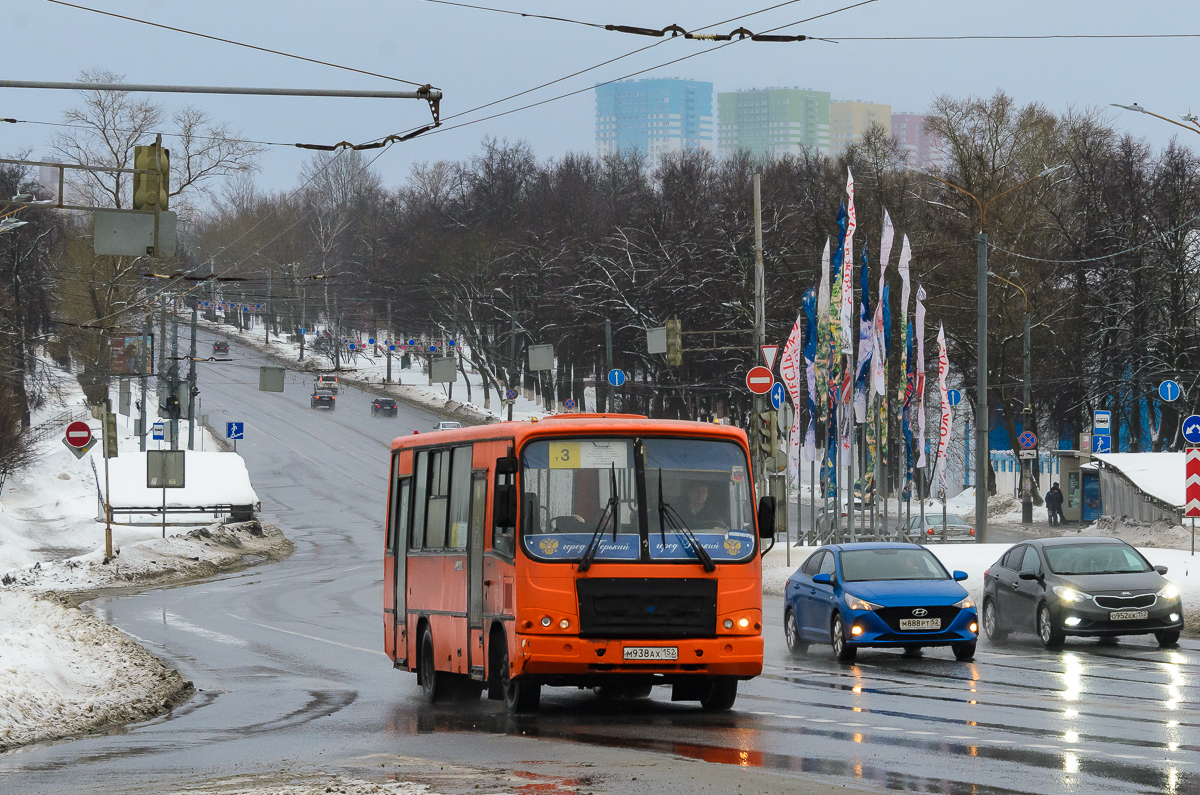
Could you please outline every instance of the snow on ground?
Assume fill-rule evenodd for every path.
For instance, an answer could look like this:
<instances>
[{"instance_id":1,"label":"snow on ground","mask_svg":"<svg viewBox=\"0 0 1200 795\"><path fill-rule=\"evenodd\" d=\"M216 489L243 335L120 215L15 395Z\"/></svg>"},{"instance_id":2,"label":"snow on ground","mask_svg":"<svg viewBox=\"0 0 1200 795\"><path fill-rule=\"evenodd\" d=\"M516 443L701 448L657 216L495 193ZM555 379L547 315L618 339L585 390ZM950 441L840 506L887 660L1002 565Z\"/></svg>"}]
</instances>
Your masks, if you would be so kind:
<instances>
[{"instance_id":1,"label":"snow on ground","mask_svg":"<svg viewBox=\"0 0 1200 795\"><path fill-rule=\"evenodd\" d=\"M1188 550L1138 547L1151 565L1164 565L1168 567L1166 578L1181 588L1188 631L1192 633L1200 632L1200 557L1192 556ZM934 544L927 545L949 571L960 570L969 574L964 584L973 599L978 602L982 596L984 570L996 563L1005 551L1014 545L1009 543L963 544ZM765 556L763 563L764 595L781 596L788 578L817 547L794 546L791 551L791 566L786 565L786 551L780 543ZM1101 531L1094 531L1094 535L1110 535Z\"/></svg>"},{"instance_id":2,"label":"snow on ground","mask_svg":"<svg viewBox=\"0 0 1200 795\"><path fill-rule=\"evenodd\" d=\"M461 418L478 424L507 418L507 410L501 407L501 397L493 387L490 391L490 405L485 406L482 375L472 371L471 364L464 362L467 373L465 384L462 371L458 371L458 380L454 385L429 384L427 374L422 371L422 359L414 357L411 369L400 369L401 355L399 350L392 353L392 373L394 384L385 385L387 358L382 349L367 344L368 352L356 351L350 353L351 358L342 362L339 378L371 385L376 393L389 395L442 412L449 412ZM268 345L261 324L242 332L231 325L199 320L199 324L256 349L266 351L287 363L294 363L305 369L333 372L333 365L327 356L314 352L312 347L318 335L311 333L306 335L304 362L299 363L300 345L280 336L272 336ZM513 406L513 420L522 420L554 414L544 404L528 399L519 390ZM585 408L595 410L595 390L588 387L585 391Z\"/></svg>"},{"instance_id":3,"label":"snow on ground","mask_svg":"<svg viewBox=\"0 0 1200 795\"><path fill-rule=\"evenodd\" d=\"M1171 505L1182 507L1186 501L1185 490L1185 452L1159 452L1157 453L1125 453L1095 454L1094 458L1114 467L1127 476L1138 489Z\"/></svg>"},{"instance_id":4,"label":"snow on ground","mask_svg":"<svg viewBox=\"0 0 1200 795\"><path fill-rule=\"evenodd\" d=\"M112 493L111 500L115 513L127 508L157 508L165 501L168 508L187 507L248 506L259 507L259 498L253 488L244 460L238 454L230 452L185 451L185 479L183 488L151 488L147 486L147 454L135 450L121 453L117 458L109 460L108 482ZM100 490L104 491L104 473L100 468Z\"/></svg>"},{"instance_id":5,"label":"snow on ground","mask_svg":"<svg viewBox=\"0 0 1200 795\"><path fill-rule=\"evenodd\" d=\"M342 793L346 795L437 795L427 785L401 781L375 782L344 776L313 776L302 780L289 775L284 781L263 782L261 777L245 777L224 782L218 788L209 783L200 788L181 790L188 795L323 795L327 793Z\"/></svg>"},{"instance_id":6,"label":"snow on ground","mask_svg":"<svg viewBox=\"0 0 1200 795\"><path fill-rule=\"evenodd\" d=\"M55 601L15 590L0 590L0 751L17 745L80 734L104 727L146 719L190 698L193 685L130 639L102 621Z\"/></svg>"}]
</instances>

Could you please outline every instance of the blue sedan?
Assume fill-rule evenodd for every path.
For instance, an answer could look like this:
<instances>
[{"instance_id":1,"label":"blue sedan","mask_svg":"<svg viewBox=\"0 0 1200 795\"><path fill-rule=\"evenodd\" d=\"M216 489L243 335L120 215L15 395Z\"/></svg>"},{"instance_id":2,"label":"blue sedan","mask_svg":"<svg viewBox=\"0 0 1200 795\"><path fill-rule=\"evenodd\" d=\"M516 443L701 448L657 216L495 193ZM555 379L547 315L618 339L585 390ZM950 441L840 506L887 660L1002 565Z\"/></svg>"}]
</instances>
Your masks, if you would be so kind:
<instances>
[{"instance_id":1,"label":"blue sedan","mask_svg":"<svg viewBox=\"0 0 1200 795\"><path fill-rule=\"evenodd\" d=\"M811 643L829 642L839 661L854 661L859 647L900 647L913 654L925 646L951 646L957 660L966 661L974 657L978 634L976 607L960 583L968 574L957 570L951 575L928 549L912 543L851 543L828 545L818 548L786 582L784 623L787 642L792 654L802 654Z\"/></svg>"}]
</instances>

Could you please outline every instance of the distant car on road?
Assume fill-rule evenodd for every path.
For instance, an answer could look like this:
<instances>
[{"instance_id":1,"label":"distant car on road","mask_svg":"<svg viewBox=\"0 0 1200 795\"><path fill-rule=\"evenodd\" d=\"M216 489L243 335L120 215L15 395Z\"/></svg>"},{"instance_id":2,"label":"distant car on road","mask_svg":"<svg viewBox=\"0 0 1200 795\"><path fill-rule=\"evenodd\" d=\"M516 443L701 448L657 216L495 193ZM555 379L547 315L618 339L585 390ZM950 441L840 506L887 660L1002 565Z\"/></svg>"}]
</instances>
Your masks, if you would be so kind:
<instances>
[{"instance_id":1,"label":"distant car on road","mask_svg":"<svg viewBox=\"0 0 1200 795\"><path fill-rule=\"evenodd\" d=\"M434 429L436 431L458 429L462 427L461 423L456 421L442 421L435 424Z\"/></svg>"},{"instance_id":2,"label":"distant car on road","mask_svg":"<svg viewBox=\"0 0 1200 795\"><path fill-rule=\"evenodd\" d=\"M228 354L229 350L229 344L225 341L217 341L213 343L213 354Z\"/></svg>"},{"instance_id":3,"label":"distant car on road","mask_svg":"<svg viewBox=\"0 0 1200 795\"><path fill-rule=\"evenodd\" d=\"M829 642L838 661L854 661L859 647L901 647L911 652L926 646L950 646L957 660L972 660L976 649L978 628L975 605L959 582L968 578L965 572L948 573L936 556L920 545L894 542L830 544L817 549L786 582L784 624L786 641L793 654L802 654L811 643Z\"/></svg>"},{"instance_id":4,"label":"distant car on road","mask_svg":"<svg viewBox=\"0 0 1200 795\"><path fill-rule=\"evenodd\" d=\"M336 396L333 390L325 388L317 388L312 395L310 404L312 408L327 408L333 411L336 407Z\"/></svg>"},{"instance_id":5,"label":"distant car on road","mask_svg":"<svg viewBox=\"0 0 1200 795\"><path fill-rule=\"evenodd\" d=\"M339 389L338 376L329 374L318 374L314 387L316 389L326 389L332 391L333 394L338 394Z\"/></svg>"},{"instance_id":6,"label":"distant car on road","mask_svg":"<svg viewBox=\"0 0 1200 795\"><path fill-rule=\"evenodd\" d=\"M932 513L927 511L923 525L920 516L913 516L908 523L907 530L911 538L923 537L926 541L971 542L975 541L975 529L972 524L959 515L953 514L947 514L944 528L940 511L936 510Z\"/></svg>"},{"instance_id":7,"label":"distant car on road","mask_svg":"<svg viewBox=\"0 0 1200 795\"><path fill-rule=\"evenodd\" d=\"M373 416L384 415L393 417L398 415L398 405L395 399L387 398L377 398L372 402L371 411Z\"/></svg>"},{"instance_id":8,"label":"distant car on road","mask_svg":"<svg viewBox=\"0 0 1200 795\"><path fill-rule=\"evenodd\" d=\"M1047 648L1059 646L1067 635L1109 637L1138 634L1153 634L1161 647L1176 645L1185 620L1179 588L1162 577L1168 572L1166 566L1151 566L1137 550L1120 539L1104 537L1075 537L1031 540L1012 547L984 573L983 622L989 641L1002 642L1010 632L1033 632Z\"/></svg>"}]
</instances>

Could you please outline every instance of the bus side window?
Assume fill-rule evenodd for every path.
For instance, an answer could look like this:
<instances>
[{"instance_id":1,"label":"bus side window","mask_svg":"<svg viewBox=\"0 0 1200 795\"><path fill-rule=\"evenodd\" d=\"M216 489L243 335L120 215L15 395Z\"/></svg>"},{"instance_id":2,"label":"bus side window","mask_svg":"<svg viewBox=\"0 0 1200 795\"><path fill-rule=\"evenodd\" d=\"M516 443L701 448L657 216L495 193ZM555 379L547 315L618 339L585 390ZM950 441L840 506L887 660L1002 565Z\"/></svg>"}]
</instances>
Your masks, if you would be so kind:
<instances>
[{"instance_id":1,"label":"bus side window","mask_svg":"<svg viewBox=\"0 0 1200 795\"><path fill-rule=\"evenodd\" d=\"M473 475L471 482L472 493L471 497L470 518L471 527L470 531L473 535L484 533L487 502L487 484L486 473L478 472ZM481 544L475 544L474 549L481 549Z\"/></svg>"},{"instance_id":2,"label":"bus side window","mask_svg":"<svg viewBox=\"0 0 1200 795\"><path fill-rule=\"evenodd\" d=\"M454 447L450 474L449 525L448 548L458 550L466 550L468 525L470 514L472 456L473 450L471 446Z\"/></svg>"},{"instance_id":3,"label":"bus side window","mask_svg":"<svg viewBox=\"0 0 1200 795\"><path fill-rule=\"evenodd\" d=\"M388 511L386 519L385 548L390 555L395 548L395 543L397 527L395 508L398 495L399 483L397 479L397 473L400 456L393 454L391 458L391 468Z\"/></svg>"},{"instance_id":4,"label":"bus side window","mask_svg":"<svg viewBox=\"0 0 1200 795\"><path fill-rule=\"evenodd\" d=\"M394 534L397 540L407 538L409 529L411 478L406 476L399 481L396 487L399 493L396 503L396 513L391 518L391 526L396 529Z\"/></svg>"},{"instance_id":5,"label":"bus side window","mask_svg":"<svg viewBox=\"0 0 1200 795\"><path fill-rule=\"evenodd\" d=\"M424 548L428 550L440 550L445 548L448 513L450 478L450 450L438 450L432 452L430 459L428 502L426 510Z\"/></svg>"},{"instance_id":6,"label":"bus side window","mask_svg":"<svg viewBox=\"0 0 1200 795\"><path fill-rule=\"evenodd\" d=\"M428 451L420 451L416 454L414 467L415 483L412 496L413 502L413 518L409 540L409 548L413 550L421 550L425 527L425 513L427 492L429 455Z\"/></svg>"},{"instance_id":7,"label":"bus side window","mask_svg":"<svg viewBox=\"0 0 1200 795\"><path fill-rule=\"evenodd\" d=\"M494 524L493 531L492 548L497 552L507 556L512 556L515 552L515 527L503 524ZM510 489L515 488L516 474L503 474L497 473L495 477L495 483L497 487L502 488L506 487ZM494 520L499 517L493 516Z\"/></svg>"}]
</instances>

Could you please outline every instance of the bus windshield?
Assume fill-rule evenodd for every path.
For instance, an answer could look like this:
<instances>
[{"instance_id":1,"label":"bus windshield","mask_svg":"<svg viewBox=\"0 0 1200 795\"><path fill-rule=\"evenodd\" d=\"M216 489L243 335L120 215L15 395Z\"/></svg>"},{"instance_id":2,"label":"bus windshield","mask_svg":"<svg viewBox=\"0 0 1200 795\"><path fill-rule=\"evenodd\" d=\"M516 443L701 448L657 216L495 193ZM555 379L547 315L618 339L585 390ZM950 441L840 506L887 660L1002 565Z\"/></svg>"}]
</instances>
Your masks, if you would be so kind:
<instances>
[{"instance_id":1,"label":"bus windshield","mask_svg":"<svg viewBox=\"0 0 1200 795\"><path fill-rule=\"evenodd\" d=\"M731 442L665 437L587 437L534 441L522 450L521 541L527 553L536 559L578 563L599 529L593 557L596 561L696 562L702 559L695 546L700 545L714 563L744 562L753 556L756 542L747 462L742 448ZM639 493L645 495L645 505L639 504Z\"/></svg>"}]
</instances>

